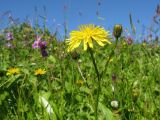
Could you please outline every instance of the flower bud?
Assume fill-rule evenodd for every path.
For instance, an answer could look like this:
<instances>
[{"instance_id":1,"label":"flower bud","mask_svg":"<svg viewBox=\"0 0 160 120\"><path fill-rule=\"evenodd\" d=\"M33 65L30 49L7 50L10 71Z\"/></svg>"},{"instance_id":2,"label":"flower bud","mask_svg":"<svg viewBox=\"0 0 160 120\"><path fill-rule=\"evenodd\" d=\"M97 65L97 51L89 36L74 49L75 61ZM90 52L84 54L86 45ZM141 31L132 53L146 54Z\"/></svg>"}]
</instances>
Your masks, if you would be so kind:
<instances>
[{"instance_id":1,"label":"flower bud","mask_svg":"<svg viewBox=\"0 0 160 120\"><path fill-rule=\"evenodd\" d=\"M112 76L112 81L116 81L117 76L116 78L116 74L113 73Z\"/></svg>"},{"instance_id":2,"label":"flower bud","mask_svg":"<svg viewBox=\"0 0 160 120\"><path fill-rule=\"evenodd\" d=\"M114 27L113 32L114 37L118 39L121 35L122 31L122 25L118 24L117 23Z\"/></svg>"}]
</instances>

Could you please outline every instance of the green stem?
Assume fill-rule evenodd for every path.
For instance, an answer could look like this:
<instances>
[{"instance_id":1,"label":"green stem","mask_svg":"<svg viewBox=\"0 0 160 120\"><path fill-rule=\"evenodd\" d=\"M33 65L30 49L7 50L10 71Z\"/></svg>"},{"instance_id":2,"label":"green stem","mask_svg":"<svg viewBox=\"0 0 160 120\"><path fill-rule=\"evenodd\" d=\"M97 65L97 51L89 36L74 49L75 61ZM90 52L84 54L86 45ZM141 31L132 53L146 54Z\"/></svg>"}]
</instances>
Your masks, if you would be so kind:
<instances>
[{"instance_id":1,"label":"green stem","mask_svg":"<svg viewBox=\"0 0 160 120\"><path fill-rule=\"evenodd\" d=\"M93 52L89 46L88 46L91 57L93 65L94 65L95 70L98 80L98 87L96 99L95 110L95 119L98 120L98 106L99 98L101 87L100 79L100 75L97 67L93 53Z\"/></svg>"},{"instance_id":2,"label":"green stem","mask_svg":"<svg viewBox=\"0 0 160 120\"><path fill-rule=\"evenodd\" d=\"M101 74L99 73L95 60L92 49L88 46L89 49L88 49L91 56L92 62L94 66L95 70L98 80L98 86L96 99L95 110L95 120L98 120L98 107L99 99L101 88L101 80L103 77L103 76L107 69L109 62L111 58L114 54L114 50L116 49L118 41L118 38L116 38L116 42L114 47L112 51L109 56L109 58L105 65L105 67Z\"/></svg>"},{"instance_id":3,"label":"green stem","mask_svg":"<svg viewBox=\"0 0 160 120\"><path fill-rule=\"evenodd\" d=\"M99 73L95 60L92 49L90 47L89 50L91 56L92 62L94 66L95 70L98 80L99 82L100 78Z\"/></svg>"},{"instance_id":4,"label":"green stem","mask_svg":"<svg viewBox=\"0 0 160 120\"><path fill-rule=\"evenodd\" d=\"M107 68L109 64L110 59L111 59L114 54L114 52L117 46L118 40L118 38L116 38L116 42L114 48L113 48L111 53L110 54L108 59L105 65L105 67L101 74L100 73L100 78L103 78L104 73L106 73Z\"/></svg>"}]
</instances>

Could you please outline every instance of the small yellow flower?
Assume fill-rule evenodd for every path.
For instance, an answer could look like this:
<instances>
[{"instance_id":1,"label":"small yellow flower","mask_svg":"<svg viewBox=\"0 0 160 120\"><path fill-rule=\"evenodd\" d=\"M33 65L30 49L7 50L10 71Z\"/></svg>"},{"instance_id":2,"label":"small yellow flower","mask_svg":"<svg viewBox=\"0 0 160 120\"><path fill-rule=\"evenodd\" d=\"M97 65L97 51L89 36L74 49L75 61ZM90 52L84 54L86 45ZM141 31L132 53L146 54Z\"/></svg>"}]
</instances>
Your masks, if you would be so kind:
<instances>
[{"instance_id":1,"label":"small yellow flower","mask_svg":"<svg viewBox=\"0 0 160 120\"><path fill-rule=\"evenodd\" d=\"M90 25L83 25L79 26L79 31L73 31L70 33L70 37L67 42L68 46L68 47L67 51L70 52L74 50L75 48L79 47L79 44L80 46L81 42L83 42L83 46L84 50L87 50L88 47L93 48L93 41L96 41L100 46L104 46L105 45L104 42L106 42L110 44L112 43L109 40L109 31L107 31L103 28L99 26L96 26L92 24L88 24Z\"/></svg>"},{"instance_id":2,"label":"small yellow flower","mask_svg":"<svg viewBox=\"0 0 160 120\"><path fill-rule=\"evenodd\" d=\"M9 68L7 71L6 75L8 76L18 74L20 73L20 69L18 68Z\"/></svg>"},{"instance_id":3,"label":"small yellow flower","mask_svg":"<svg viewBox=\"0 0 160 120\"><path fill-rule=\"evenodd\" d=\"M43 69L38 69L36 70L35 71L35 75L42 75L46 73L47 72Z\"/></svg>"},{"instance_id":4,"label":"small yellow flower","mask_svg":"<svg viewBox=\"0 0 160 120\"><path fill-rule=\"evenodd\" d=\"M76 84L81 85L83 85L84 81L82 80L78 80L77 79Z\"/></svg>"}]
</instances>

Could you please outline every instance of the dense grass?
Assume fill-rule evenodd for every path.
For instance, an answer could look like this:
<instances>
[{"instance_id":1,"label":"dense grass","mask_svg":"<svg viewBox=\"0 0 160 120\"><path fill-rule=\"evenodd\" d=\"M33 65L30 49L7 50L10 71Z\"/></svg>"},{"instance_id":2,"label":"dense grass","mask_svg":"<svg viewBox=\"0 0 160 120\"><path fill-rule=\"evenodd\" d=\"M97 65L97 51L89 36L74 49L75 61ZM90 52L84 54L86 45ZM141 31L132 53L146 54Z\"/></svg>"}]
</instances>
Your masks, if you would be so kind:
<instances>
[{"instance_id":1,"label":"dense grass","mask_svg":"<svg viewBox=\"0 0 160 120\"><path fill-rule=\"evenodd\" d=\"M55 35L52 35L47 29L43 30L39 28L33 28L24 22L23 24L5 29L3 34L0 37L0 119L3 120L95 120L95 107L97 94L98 82L94 67L90 56L89 51L83 51L81 47L74 52L70 53L66 51L67 46L65 41L58 41ZM95 43L93 51L97 66L101 73L104 69L106 62L110 61L101 81L101 86L98 107L98 120L158 120L160 117L160 64L160 48L155 40L150 43L138 43L128 44L125 40L125 36L122 36L118 41L116 48L114 50L115 43L114 38L112 38L112 44L100 47ZM48 54L48 57L42 57L40 49L33 49L32 45L35 39L36 34L42 35L43 40L47 41L47 46L46 50ZM14 40L10 41L13 47L6 47L7 42L5 35L9 32L13 33ZM7 70L12 67L19 68L21 72L18 74L7 76ZM35 75L34 73L37 68L45 69L46 73L42 75ZM113 100L118 101L118 107L110 105ZM113 49L115 54L108 60Z\"/></svg>"}]
</instances>

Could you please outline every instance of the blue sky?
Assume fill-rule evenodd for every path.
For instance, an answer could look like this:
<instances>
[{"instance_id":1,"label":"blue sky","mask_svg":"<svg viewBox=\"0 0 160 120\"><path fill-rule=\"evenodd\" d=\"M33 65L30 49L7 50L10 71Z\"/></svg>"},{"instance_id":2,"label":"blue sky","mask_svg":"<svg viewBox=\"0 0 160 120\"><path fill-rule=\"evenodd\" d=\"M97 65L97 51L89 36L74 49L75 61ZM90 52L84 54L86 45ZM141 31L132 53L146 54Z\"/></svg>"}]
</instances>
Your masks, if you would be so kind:
<instances>
[{"instance_id":1,"label":"blue sky","mask_svg":"<svg viewBox=\"0 0 160 120\"><path fill-rule=\"evenodd\" d=\"M11 11L13 17L15 18L19 18L21 22L25 20L27 16L33 25L36 18L37 17L40 22L41 20L40 25L42 25L42 18L39 16L46 16L47 18L47 24L48 28L52 31L55 31L55 28L58 27L60 31L63 31L63 24L65 20L67 22L68 30L69 31L76 29L78 25L83 24L88 24L92 23L98 25L103 25L106 29L111 28L115 25L114 24L120 23L121 24L125 27L130 28L129 19L129 13L131 13L133 18L133 21L135 25L138 30L141 25L143 25L147 26L152 24L152 19L155 14L155 9L158 3L159 4L160 4L160 0L0 0L0 28L2 28L6 26L7 22L7 15L3 16L2 15L7 11ZM138 25L137 20L141 21Z\"/></svg>"}]
</instances>

